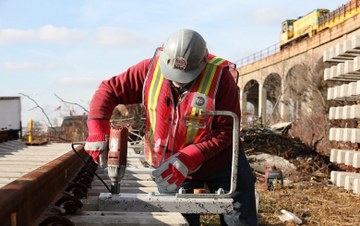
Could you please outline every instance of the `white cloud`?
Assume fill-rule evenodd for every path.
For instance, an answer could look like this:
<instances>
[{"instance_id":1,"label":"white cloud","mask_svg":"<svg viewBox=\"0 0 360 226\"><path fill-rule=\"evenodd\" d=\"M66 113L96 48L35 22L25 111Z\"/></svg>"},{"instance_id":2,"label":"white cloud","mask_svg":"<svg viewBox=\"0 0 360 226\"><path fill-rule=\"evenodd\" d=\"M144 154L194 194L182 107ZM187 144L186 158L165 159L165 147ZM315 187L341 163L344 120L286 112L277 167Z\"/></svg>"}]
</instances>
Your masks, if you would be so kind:
<instances>
[{"instance_id":1,"label":"white cloud","mask_svg":"<svg viewBox=\"0 0 360 226\"><path fill-rule=\"evenodd\" d=\"M82 85L80 86L89 85L94 85L94 84L98 85L99 83L99 79L94 77L82 76L65 76L67 77L62 77L56 80L56 84L64 86L75 86Z\"/></svg>"},{"instance_id":2,"label":"white cloud","mask_svg":"<svg viewBox=\"0 0 360 226\"><path fill-rule=\"evenodd\" d=\"M130 48L147 46L150 42L147 38L139 33L132 30L112 27L101 27L97 29L97 32L95 38L95 42L100 45L105 46L111 46L132 47Z\"/></svg>"},{"instance_id":3,"label":"white cloud","mask_svg":"<svg viewBox=\"0 0 360 226\"><path fill-rule=\"evenodd\" d=\"M292 13L287 13L282 11L280 12L277 10L272 9L268 8L261 8L263 9L258 9L253 12L252 13L251 17L258 23L264 25L266 24L270 25L274 25L279 24L280 27L281 22L287 18L287 15L292 15Z\"/></svg>"},{"instance_id":4,"label":"white cloud","mask_svg":"<svg viewBox=\"0 0 360 226\"><path fill-rule=\"evenodd\" d=\"M8 61L3 64L3 68L6 70L35 70L43 68L43 65L37 63L25 62L14 62Z\"/></svg>"},{"instance_id":5,"label":"white cloud","mask_svg":"<svg viewBox=\"0 0 360 226\"><path fill-rule=\"evenodd\" d=\"M55 62L42 62L20 61L7 61L3 63L2 67L4 70L11 71L27 71L25 72L35 71L54 70L60 70L62 69L73 70L73 67L67 65L59 64Z\"/></svg>"},{"instance_id":6,"label":"white cloud","mask_svg":"<svg viewBox=\"0 0 360 226\"><path fill-rule=\"evenodd\" d=\"M37 34L40 40L48 41L50 42L65 43L79 40L84 37L84 33L82 30L78 29L71 29L64 27L55 27L51 25L47 25L42 27L37 31Z\"/></svg>"},{"instance_id":7,"label":"white cloud","mask_svg":"<svg viewBox=\"0 0 360 226\"><path fill-rule=\"evenodd\" d=\"M12 42L21 42L44 41L52 43L70 43L74 41L80 40L84 36L85 32L79 29L70 29L66 27L56 27L52 25L46 25L36 29L4 29L0 30L0 44L4 44Z\"/></svg>"}]
</instances>

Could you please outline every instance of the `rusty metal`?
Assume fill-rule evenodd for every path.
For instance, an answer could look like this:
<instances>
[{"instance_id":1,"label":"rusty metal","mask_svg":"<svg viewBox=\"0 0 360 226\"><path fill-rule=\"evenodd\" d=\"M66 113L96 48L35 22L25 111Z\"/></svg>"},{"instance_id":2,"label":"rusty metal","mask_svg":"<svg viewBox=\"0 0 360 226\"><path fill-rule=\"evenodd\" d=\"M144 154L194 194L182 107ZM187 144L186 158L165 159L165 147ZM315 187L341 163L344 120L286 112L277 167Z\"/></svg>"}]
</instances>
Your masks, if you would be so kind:
<instances>
[{"instance_id":1,"label":"rusty metal","mask_svg":"<svg viewBox=\"0 0 360 226\"><path fill-rule=\"evenodd\" d=\"M80 208L81 209L83 207L83 203L78 199L75 197L68 194L64 194L59 200L55 202L55 205L59 207L64 209L66 214L76 214Z\"/></svg>"},{"instance_id":2,"label":"rusty metal","mask_svg":"<svg viewBox=\"0 0 360 226\"><path fill-rule=\"evenodd\" d=\"M66 226L75 226L75 224L70 221L70 220L65 217L59 216L49 216L40 223L39 226L51 226L55 225Z\"/></svg>"},{"instance_id":3,"label":"rusty metal","mask_svg":"<svg viewBox=\"0 0 360 226\"><path fill-rule=\"evenodd\" d=\"M87 196L88 190L87 186L81 183L75 183L71 182L66 188L65 191L72 193L76 198L85 198Z\"/></svg>"},{"instance_id":4,"label":"rusty metal","mask_svg":"<svg viewBox=\"0 0 360 226\"><path fill-rule=\"evenodd\" d=\"M88 188L91 188L91 184L93 180L93 177L87 176L89 175L81 174L80 175L78 174L76 178L72 181L76 183L80 183L84 185Z\"/></svg>"},{"instance_id":5,"label":"rusty metal","mask_svg":"<svg viewBox=\"0 0 360 226\"><path fill-rule=\"evenodd\" d=\"M84 165L80 158L74 152L70 151L65 154L12 182L0 189L0 221L2 225L20 226L21 225L30 225L39 218L42 213L55 198L63 191L66 186L74 177ZM78 147L77 150L79 155L84 159L88 157L82 147Z\"/></svg>"}]
</instances>

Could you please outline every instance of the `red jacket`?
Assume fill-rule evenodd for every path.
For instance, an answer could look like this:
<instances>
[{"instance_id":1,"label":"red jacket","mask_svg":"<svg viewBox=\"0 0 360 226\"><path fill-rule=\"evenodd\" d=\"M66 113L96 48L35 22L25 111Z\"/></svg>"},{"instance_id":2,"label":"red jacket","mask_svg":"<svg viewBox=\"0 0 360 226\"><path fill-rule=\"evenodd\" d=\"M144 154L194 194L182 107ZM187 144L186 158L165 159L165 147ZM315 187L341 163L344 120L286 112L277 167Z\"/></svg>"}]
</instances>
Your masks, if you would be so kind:
<instances>
[{"instance_id":1,"label":"red jacket","mask_svg":"<svg viewBox=\"0 0 360 226\"><path fill-rule=\"evenodd\" d=\"M102 82L94 95L90 106L89 119L102 119L109 120L115 107L119 104L131 104L142 103L142 93L145 79L152 59L146 59L129 68L124 72L120 74ZM190 144L185 148L194 148L199 149L204 156L205 160L200 169L190 176L194 178L202 178L210 175L223 166L231 163L232 151L232 118L223 116L215 116L212 122L212 129L209 134L195 144ZM228 69L224 69L221 78L215 100L215 110L230 111L234 112L240 117L240 105L237 91L237 87L233 78ZM175 87L172 93L176 94ZM176 95L175 96L175 101L177 101Z\"/></svg>"}]
</instances>

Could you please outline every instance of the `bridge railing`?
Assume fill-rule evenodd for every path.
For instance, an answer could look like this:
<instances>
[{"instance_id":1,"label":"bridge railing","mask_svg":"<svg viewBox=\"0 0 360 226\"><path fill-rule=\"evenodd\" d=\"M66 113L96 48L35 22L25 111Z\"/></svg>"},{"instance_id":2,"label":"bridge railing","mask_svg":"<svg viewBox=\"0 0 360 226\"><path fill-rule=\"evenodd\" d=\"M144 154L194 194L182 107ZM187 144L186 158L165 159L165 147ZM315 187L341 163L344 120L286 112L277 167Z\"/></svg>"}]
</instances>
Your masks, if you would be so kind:
<instances>
[{"instance_id":1,"label":"bridge railing","mask_svg":"<svg viewBox=\"0 0 360 226\"><path fill-rule=\"evenodd\" d=\"M237 67L241 67L254 62L260 60L276 53L280 51L280 47L279 43L275 43L277 44L271 45L271 46L259 51L252 54L237 61L236 60L236 65Z\"/></svg>"}]
</instances>

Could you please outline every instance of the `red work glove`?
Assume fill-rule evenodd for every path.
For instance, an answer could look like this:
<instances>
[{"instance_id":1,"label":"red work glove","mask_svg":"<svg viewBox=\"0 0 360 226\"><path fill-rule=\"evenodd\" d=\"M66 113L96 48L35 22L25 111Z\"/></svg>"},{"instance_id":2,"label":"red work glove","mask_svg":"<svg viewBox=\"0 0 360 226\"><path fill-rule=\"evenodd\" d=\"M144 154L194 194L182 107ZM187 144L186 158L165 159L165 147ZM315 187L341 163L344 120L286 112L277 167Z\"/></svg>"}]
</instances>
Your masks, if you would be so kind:
<instances>
[{"instance_id":1,"label":"red work glove","mask_svg":"<svg viewBox=\"0 0 360 226\"><path fill-rule=\"evenodd\" d=\"M169 191L173 191L177 188L183 183L187 176L199 168L204 160L204 156L202 154L198 149L193 146L189 146L189 148L186 148L172 156L162 164L158 168L152 172L152 175L155 180L155 182L165 190Z\"/></svg>"},{"instance_id":2,"label":"red work glove","mask_svg":"<svg viewBox=\"0 0 360 226\"><path fill-rule=\"evenodd\" d=\"M105 120L88 120L87 123L88 131L89 133L84 148L86 152L90 155L97 164L100 164L100 167L106 167L108 144L110 130L110 126L109 121Z\"/></svg>"}]
</instances>

